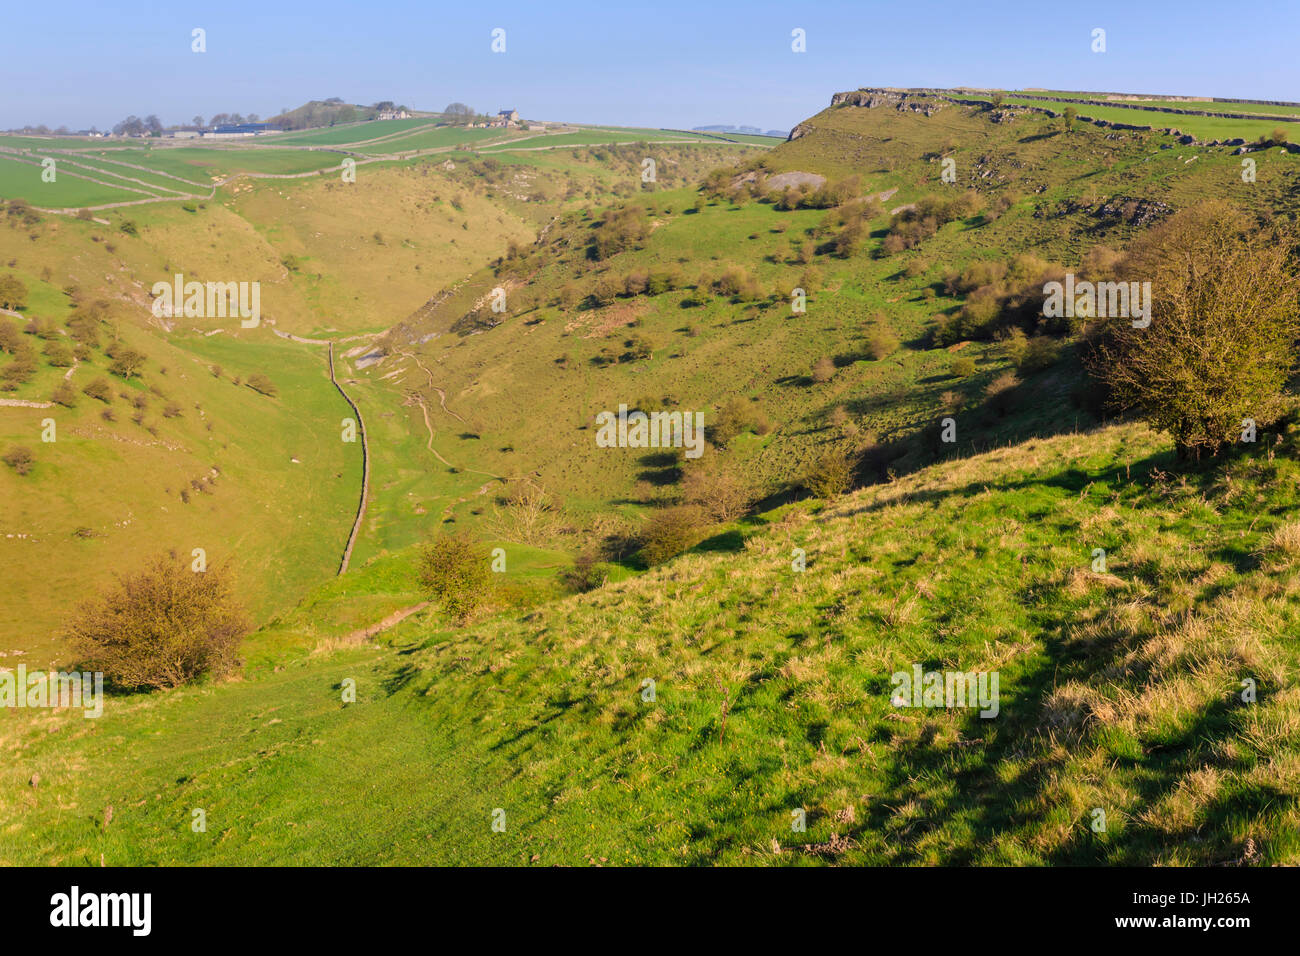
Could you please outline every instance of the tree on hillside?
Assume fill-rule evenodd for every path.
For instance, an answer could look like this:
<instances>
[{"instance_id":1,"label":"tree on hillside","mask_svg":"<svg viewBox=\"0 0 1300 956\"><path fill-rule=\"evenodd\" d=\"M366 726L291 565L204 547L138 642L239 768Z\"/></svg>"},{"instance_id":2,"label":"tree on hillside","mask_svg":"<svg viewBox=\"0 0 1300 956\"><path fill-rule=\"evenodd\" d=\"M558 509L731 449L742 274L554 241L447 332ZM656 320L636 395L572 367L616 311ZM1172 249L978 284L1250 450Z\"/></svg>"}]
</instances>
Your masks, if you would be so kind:
<instances>
[{"instance_id":1,"label":"tree on hillside","mask_svg":"<svg viewBox=\"0 0 1300 956\"><path fill-rule=\"evenodd\" d=\"M457 623L465 623L486 600L490 592L492 572L488 552L463 533L452 534L442 533L421 549L417 559L417 580L423 590Z\"/></svg>"},{"instance_id":2,"label":"tree on hillside","mask_svg":"<svg viewBox=\"0 0 1300 956\"><path fill-rule=\"evenodd\" d=\"M128 688L167 688L183 685L205 674L222 677L238 666L238 644L250 628L246 616L233 597L230 571L226 568L210 568L201 572L174 556L159 556L137 574L120 577L116 584L79 607L64 630L72 651L90 669L101 671L116 685Z\"/></svg>"},{"instance_id":3,"label":"tree on hillside","mask_svg":"<svg viewBox=\"0 0 1300 956\"><path fill-rule=\"evenodd\" d=\"M127 379L141 374L147 358L144 354L132 349L120 346L114 353L108 370L114 374Z\"/></svg>"},{"instance_id":4,"label":"tree on hillside","mask_svg":"<svg viewBox=\"0 0 1300 956\"><path fill-rule=\"evenodd\" d=\"M1077 110L1072 106L1066 106L1063 112L1063 118L1064 130L1068 132L1072 131L1077 115Z\"/></svg>"},{"instance_id":5,"label":"tree on hillside","mask_svg":"<svg viewBox=\"0 0 1300 956\"><path fill-rule=\"evenodd\" d=\"M457 102L453 102L446 107L443 112L447 117L449 121L455 124L463 123L467 124L472 121L475 114L472 108L463 103Z\"/></svg>"},{"instance_id":6,"label":"tree on hillside","mask_svg":"<svg viewBox=\"0 0 1300 956\"><path fill-rule=\"evenodd\" d=\"M0 308L16 311L23 309L26 303L27 288L16 276L10 275L0 276Z\"/></svg>"},{"instance_id":7,"label":"tree on hillside","mask_svg":"<svg viewBox=\"0 0 1300 956\"><path fill-rule=\"evenodd\" d=\"M1137 412L1154 427L1172 435L1179 459L1198 459L1238 439L1248 418L1261 427L1274 421L1282 414L1282 392L1293 366L1293 346L1300 333L1300 296L1297 291L1297 236L1292 232L1256 230L1243 215L1222 201L1210 201L1180 212L1133 244L1120 269L1121 279L1151 283L1150 325L1136 329L1128 318L1109 318L1089 359L1090 370L1109 388L1112 405Z\"/></svg>"},{"instance_id":8,"label":"tree on hillside","mask_svg":"<svg viewBox=\"0 0 1300 956\"><path fill-rule=\"evenodd\" d=\"M278 395L278 389L272 381L265 374L259 373L254 373L248 377L247 382L249 387L262 394L273 398Z\"/></svg>"}]
</instances>

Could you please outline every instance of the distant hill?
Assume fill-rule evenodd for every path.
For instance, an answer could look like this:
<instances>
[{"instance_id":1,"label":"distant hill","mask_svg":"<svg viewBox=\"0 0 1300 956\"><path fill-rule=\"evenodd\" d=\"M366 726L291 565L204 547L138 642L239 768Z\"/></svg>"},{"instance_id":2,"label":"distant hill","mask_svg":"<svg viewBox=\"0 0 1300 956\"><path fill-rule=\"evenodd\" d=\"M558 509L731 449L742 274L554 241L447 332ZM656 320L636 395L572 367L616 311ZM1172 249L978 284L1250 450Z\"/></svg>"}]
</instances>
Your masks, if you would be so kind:
<instances>
[{"instance_id":1,"label":"distant hill","mask_svg":"<svg viewBox=\"0 0 1300 956\"><path fill-rule=\"evenodd\" d=\"M295 130L328 126L377 119L381 113L392 111L414 115L439 115L410 110L406 107L383 102L370 106L347 104L336 98L323 101L311 101L295 109L285 112L267 121L272 127L285 130Z\"/></svg>"}]
</instances>

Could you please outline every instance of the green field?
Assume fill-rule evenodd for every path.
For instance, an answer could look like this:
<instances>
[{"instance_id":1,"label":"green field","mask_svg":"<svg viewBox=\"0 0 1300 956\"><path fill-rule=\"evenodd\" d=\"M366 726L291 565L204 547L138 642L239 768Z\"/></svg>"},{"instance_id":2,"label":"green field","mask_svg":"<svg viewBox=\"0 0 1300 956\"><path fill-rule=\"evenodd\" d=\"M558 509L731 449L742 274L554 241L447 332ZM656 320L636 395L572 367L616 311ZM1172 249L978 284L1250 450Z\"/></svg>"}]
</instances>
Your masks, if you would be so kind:
<instances>
[{"instance_id":1,"label":"green field","mask_svg":"<svg viewBox=\"0 0 1300 956\"><path fill-rule=\"evenodd\" d=\"M1121 104L1102 106L1080 103L1077 108L1080 117L1149 126L1155 129L1176 128L1201 140L1222 140L1240 138L1251 141L1271 134L1279 125L1278 121L1240 119L1165 113L1126 108ZM1025 96L1007 96L1004 101L1007 105L1035 106L1061 112L1068 104ZM1290 124L1282 123L1283 128L1288 129Z\"/></svg>"}]
</instances>

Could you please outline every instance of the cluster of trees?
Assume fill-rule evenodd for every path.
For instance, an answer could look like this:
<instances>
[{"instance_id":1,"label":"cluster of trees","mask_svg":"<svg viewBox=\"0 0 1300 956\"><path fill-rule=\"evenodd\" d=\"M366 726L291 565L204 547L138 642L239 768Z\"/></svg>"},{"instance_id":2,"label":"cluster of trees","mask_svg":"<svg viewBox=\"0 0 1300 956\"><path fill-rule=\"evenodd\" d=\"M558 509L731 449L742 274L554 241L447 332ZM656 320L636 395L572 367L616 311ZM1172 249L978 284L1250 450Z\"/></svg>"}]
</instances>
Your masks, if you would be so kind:
<instances>
[{"instance_id":1,"label":"cluster of trees","mask_svg":"<svg viewBox=\"0 0 1300 956\"><path fill-rule=\"evenodd\" d=\"M950 273L945 280L946 294L966 296L963 304L953 315L938 315L933 342L939 346L947 346L966 339L993 339L1016 326L1026 332L1038 330L1056 332L1079 330L1081 319L1071 327L1065 326L1072 320L1061 320L1061 328L1046 322L1042 317L1043 287L1047 281L1060 279L1065 271L1062 267L1026 253L1017 255L1008 260L978 260L962 270Z\"/></svg>"},{"instance_id":2,"label":"cluster of trees","mask_svg":"<svg viewBox=\"0 0 1300 956\"><path fill-rule=\"evenodd\" d=\"M883 215L883 209L875 199L855 199L837 205L830 210L820 226L819 235L831 235L829 247L838 257L849 258L859 251L863 242L869 237L869 226L873 220Z\"/></svg>"},{"instance_id":3,"label":"cluster of trees","mask_svg":"<svg viewBox=\"0 0 1300 956\"><path fill-rule=\"evenodd\" d=\"M645 208L639 205L629 204L613 209L607 209L593 225L593 234L587 253L592 260L601 261L626 250L638 247L649 233L649 225Z\"/></svg>"},{"instance_id":4,"label":"cluster of trees","mask_svg":"<svg viewBox=\"0 0 1300 956\"><path fill-rule=\"evenodd\" d=\"M914 247L922 241L934 235L941 227L949 222L971 218L982 211L985 205L984 196L973 190L965 190L953 196L933 195L923 197L909 207L900 210L892 217L888 234L882 245L882 254L891 255Z\"/></svg>"},{"instance_id":5,"label":"cluster of trees","mask_svg":"<svg viewBox=\"0 0 1300 956\"><path fill-rule=\"evenodd\" d=\"M142 119L132 114L112 127L112 132L119 136L158 136L164 128L161 122L156 115L151 114Z\"/></svg>"},{"instance_id":6,"label":"cluster of trees","mask_svg":"<svg viewBox=\"0 0 1300 956\"><path fill-rule=\"evenodd\" d=\"M487 118L462 102L453 102L445 107L443 111L444 117L450 125L468 125L478 122L484 122Z\"/></svg>"},{"instance_id":7,"label":"cluster of trees","mask_svg":"<svg viewBox=\"0 0 1300 956\"><path fill-rule=\"evenodd\" d=\"M219 113L212 116L207 125L214 127L228 125L240 125L246 123L257 123L261 121L258 113L251 113L246 116L236 112L231 113ZM200 126L204 125L201 116L194 116L194 124Z\"/></svg>"}]
</instances>

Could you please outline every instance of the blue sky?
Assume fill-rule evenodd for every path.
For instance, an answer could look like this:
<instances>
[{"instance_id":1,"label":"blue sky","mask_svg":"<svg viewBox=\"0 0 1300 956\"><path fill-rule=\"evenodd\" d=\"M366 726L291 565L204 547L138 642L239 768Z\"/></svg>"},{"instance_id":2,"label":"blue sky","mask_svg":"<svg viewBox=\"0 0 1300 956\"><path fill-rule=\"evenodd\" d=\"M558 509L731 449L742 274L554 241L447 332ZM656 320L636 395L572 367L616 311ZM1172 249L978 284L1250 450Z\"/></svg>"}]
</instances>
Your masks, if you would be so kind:
<instances>
[{"instance_id":1,"label":"blue sky","mask_svg":"<svg viewBox=\"0 0 1300 956\"><path fill-rule=\"evenodd\" d=\"M438 109L457 99L486 112L514 106L527 118L658 127L726 123L785 129L823 108L833 92L865 86L982 86L1211 95L1300 101L1295 38L1300 34L1300 0L1230 3L1131 0L1125 3L1009 2L785 2L713 0L494 3L315 0L311 3L233 0L218 3L63 0L56 4L8 2L0 34L0 128L35 124L106 127L131 114L157 114L166 124L221 112L272 114L305 101L333 96L365 104L388 98L415 108ZM207 30L207 53L190 52L192 28ZM491 30L506 29L506 53L491 53ZM791 30L806 30L807 53L791 52ZM1107 52L1091 52L1091 31L1106 29Z\"/></svg>"}]
</instances>

